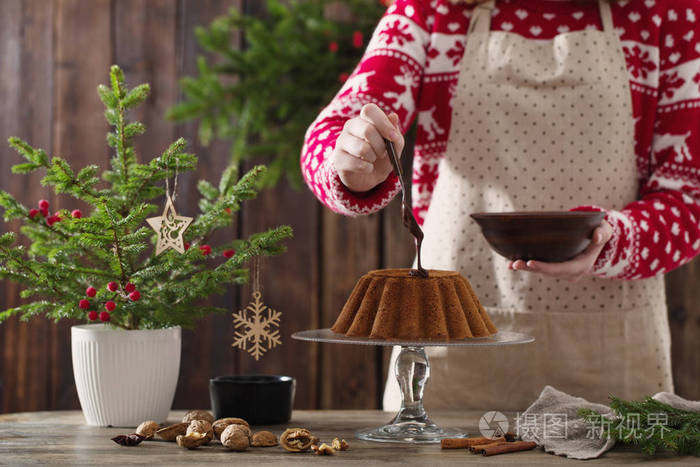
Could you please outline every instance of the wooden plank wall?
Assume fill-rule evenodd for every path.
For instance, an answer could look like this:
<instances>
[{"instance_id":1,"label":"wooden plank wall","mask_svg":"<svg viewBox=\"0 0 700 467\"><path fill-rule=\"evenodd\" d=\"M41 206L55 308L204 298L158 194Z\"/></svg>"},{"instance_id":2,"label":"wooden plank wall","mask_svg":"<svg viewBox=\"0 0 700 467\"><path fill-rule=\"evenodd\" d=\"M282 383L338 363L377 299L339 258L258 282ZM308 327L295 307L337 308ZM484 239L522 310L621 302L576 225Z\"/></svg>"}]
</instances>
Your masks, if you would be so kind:
<instances>
[{"instance_id":1,"label":"wooden plank wall","mask_svg":"<svg viewBox=\"0 0 700 467\"><path fill-rule=\"evenodd\" d=\"M27 178L10 175L10 166L19 160L4 142L12 134L67 158L75 167L94 162L106 167L109 156L101 105L94 90L97 84L106 82L109 64L122 65L129 83L151 82L152 96L136 115L148 126L147 135L138 140L138 152L148 157L160 153L176 136L185 136L200 159L199 172L181 178L178 203L184 214L195 209L197 178L216 180L227 161L227 144L216 143L205 149L196 142L196 125L173 125L162 118L166 109L179 98L178 78L195 72L196 56L201 53L193 37L193 28L210 20L234 5L256 12L260 2L250 0L2 0L0 8L0 187L17 195L20 200L32 205L42 198L50 199L53 207L75 206L75 200L55 197L40 185L37 174ZM410 242L400 223L399 206L396 201L382 213L359 219L344 218L321 208L308 190L295 191L283 184L247 204L237 218L234 231L218 236L244 235L286 222L296 230L287 254L263 263L263 295L267 303L283 313L283 344L258 362L230 347L233 330L230 315L212 316L184 334L181 375L175 401L175 408L208 407L208 378L216 375L246 373L288 374L298 378L296 408L373 408L379 406L388 356L379 349L311 344L291 340L290 335L297 330L330 326L357 278L371 268L409 265L412 258ZM78 408L70 356L70 322L55 324L39 318L24 324L15 319L0 325L0 412ZM698 341L700 337L700 297L697 286L700 276L700 262L696 261L668 276L669 302L673 335L674 371L678 393L700 400ZM250 300L248 286L212 299L212 303L238 310ZM0 282L0 307L7 308L19 302L17 285ZM17 228L0 222L0 231Z\"/></svg>"}]
</instances>

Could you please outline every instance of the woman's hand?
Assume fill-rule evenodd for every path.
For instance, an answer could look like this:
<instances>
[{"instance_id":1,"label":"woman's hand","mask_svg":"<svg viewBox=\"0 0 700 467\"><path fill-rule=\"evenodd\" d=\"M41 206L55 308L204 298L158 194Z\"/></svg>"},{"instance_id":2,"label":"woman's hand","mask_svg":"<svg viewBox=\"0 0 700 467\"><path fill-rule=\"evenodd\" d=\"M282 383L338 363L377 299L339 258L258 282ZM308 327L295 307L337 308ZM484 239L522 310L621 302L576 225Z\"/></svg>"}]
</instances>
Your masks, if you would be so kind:
<instances>
[{"instance_id":1,"label":"woman's hand","mask_svg":"<svg viewBox=\"0 0 700 467\"><path fill-rule=\"evenodd\" d=\"M335 148L331 156L331 160L343 184L353 192L365 192L382 183L392 171L392 166L387 154L384 139L388 139L395 144L397 153L400 155L404 146L404 139L400 131L398 114L394 113L387 115L375 104L366 104L362 109L359 116L348 120L337 140Z\"/></svg>"},{"instance_id":2,"label":"woman's hand","mask_svg":"<svg viewBox=\"0 0 700 467\"><path fill-rule=\"evenodd\" d=\"M531 260L526 262L522 260L508 261L508 268L514 270L520 270L541 273L546 275L571 281L576 281L591 274L593 267L598 256L606 244L612 236L613 232L612 228L607 222L603 221L600 226L596 228L593 234L593 240L584 251L572 259L568 261L557 263L551 263Z\"/></svg>"}]
</instances>

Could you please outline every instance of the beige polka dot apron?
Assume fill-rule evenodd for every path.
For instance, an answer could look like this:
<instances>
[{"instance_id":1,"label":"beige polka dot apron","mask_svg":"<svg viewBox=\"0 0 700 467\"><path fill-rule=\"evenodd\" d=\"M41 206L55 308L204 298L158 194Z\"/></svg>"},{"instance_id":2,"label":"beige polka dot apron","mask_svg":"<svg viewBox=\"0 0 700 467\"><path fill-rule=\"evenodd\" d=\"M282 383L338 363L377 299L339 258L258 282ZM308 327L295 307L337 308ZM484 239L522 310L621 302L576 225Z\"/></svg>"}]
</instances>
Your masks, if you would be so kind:
<instances>
[{"instance_id":1,"label":"beige polka dot apron","mask_svg":"<svg viewBox=\"0 0 700 467\"><path fill-rule=\"evenodd\" d=\"M425 392L426 407L522 410L534 401L546 384L592 401L606 402L609 394L633 399L660 391L672 391L670 360L670 338L662 276L634 281L587 278L575 283L526 272L507 270L507 261L491 250L469 214L482 211L565 210L577 205L590 204L620 209L637 197L638 187L629 83L621 45L613 28L609 3L600 2L603 31L587 30L561 34L550 40L533 40L511 33L489 30L493 0L474 8L457 89L452 102L453 114L447 153L439 167L439 176L425 223L424 259L426 267L458 270L468 278L499 329L525 332L536 337L536 344L480 350L445 348L431 349L431 378ZM399 406L399 391L393 378L388 378L384 401L386 410Z\"/></svg>"}]
</instances>

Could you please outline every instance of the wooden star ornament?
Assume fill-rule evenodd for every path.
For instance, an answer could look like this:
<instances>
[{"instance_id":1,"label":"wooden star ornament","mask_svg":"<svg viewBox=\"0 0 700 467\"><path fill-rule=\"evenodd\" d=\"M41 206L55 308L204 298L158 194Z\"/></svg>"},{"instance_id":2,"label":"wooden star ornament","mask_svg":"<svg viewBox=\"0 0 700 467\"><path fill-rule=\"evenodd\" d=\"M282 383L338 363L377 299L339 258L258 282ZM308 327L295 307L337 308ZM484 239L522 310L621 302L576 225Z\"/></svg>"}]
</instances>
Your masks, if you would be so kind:
<instances>
[{"instance_id":1,"label":"wooden star ornament","mask_svg":"<svg viewBox=\"0 0 700 467\"><path fill-rule=\"evenodd\" d=\"M171 197L167 196L165 208L161 216L145 219L158 235L155 254L158 255L164 251L171 248L181 254L185 252L183 237L184 232L194 218L177 215Z\"/></svg>"}]
</instances>

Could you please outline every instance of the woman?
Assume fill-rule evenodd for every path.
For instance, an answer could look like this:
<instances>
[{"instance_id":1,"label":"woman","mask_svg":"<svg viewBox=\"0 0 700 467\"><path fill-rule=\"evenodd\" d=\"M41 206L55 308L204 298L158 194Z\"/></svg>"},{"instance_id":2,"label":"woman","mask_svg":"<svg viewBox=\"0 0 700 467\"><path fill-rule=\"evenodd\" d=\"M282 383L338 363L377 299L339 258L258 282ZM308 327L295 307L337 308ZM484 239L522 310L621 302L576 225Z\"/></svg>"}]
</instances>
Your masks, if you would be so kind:
<instances>
[{"instance_id":1,"label":"woman","mask_svg":"<svg viewBox=\"0 0 700 467\"><path fill-rule=\"evenodd\" d=\"M673 389L663 274L691 260L700 249L700 4L695 0L629 0L621 1L487 0L475 6L459 0L399 0L386 11L357 69L308 130L302 156L303 173L314 194L331 209L347 215L369 214L383 208L399 190L381 140L386 137L402 148L402 133L418 118L412 190L413 210L425 230L424 263L431 268L456 269L468 277L499 329L531 333L538 341L528 347L480 350L439 349L432 353L432 375L425 405L522 410L532 402L546 384L593 401L605 402L610 393L627 399ZM597 209L605 211L605 220L594 233L594 241L584 253L566 263L508 262L492 252L468 214L481 211L560 210ZM385 409L398 406L398 392L391 379L385 393Z\"/></svg>"}]
</instances>

